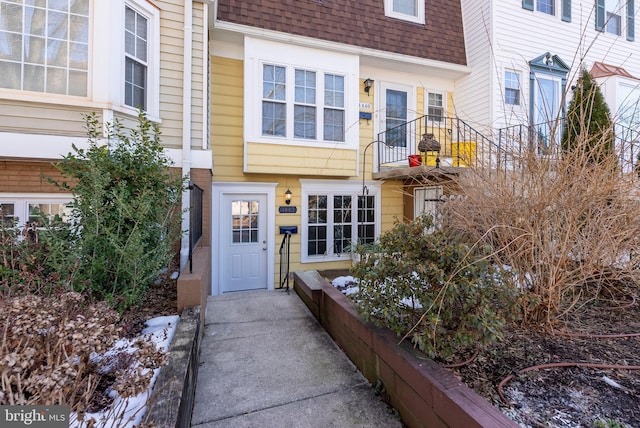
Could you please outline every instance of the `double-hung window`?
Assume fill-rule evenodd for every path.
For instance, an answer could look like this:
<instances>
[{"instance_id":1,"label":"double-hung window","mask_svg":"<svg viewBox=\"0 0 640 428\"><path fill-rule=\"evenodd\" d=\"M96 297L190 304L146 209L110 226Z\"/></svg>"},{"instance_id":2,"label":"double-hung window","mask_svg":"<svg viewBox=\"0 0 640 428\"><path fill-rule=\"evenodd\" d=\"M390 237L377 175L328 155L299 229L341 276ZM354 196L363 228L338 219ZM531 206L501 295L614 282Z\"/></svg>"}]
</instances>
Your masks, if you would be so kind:
<instances>
[{"instance_id":1,"label":"double-hung window","mask_svg":"<svg viewBox=\"0 0 640 428\"><path fill-rule=\"evenodd\" d=\"M286 68L281 66L271 65L266 64L263 68L263 75L262 130L263 135L281 136L285 138L286 134Z\"/></svg>"},{"instance_id":2,"label":"double-hung window","mask_svg":"<svg viewBox=\"0 0 640 428\"><path fill-rule=\"evenodd\" d=\"M303 180L303 249L302 260L307 262L337 260L345 254L350 252L353 244L371 243L375 241L379 224L379 204L377 188L371 188L369 194L362 195L362 186L332 184L321 180Z\"/></svg>"},{"instance_id":3,"label":"double-hung window","mask_svg":"<svg viewBox=\"0 0 640 428\"><path fill-rule=\"evenodd\" d=\"M428 92L427 97L427 113L430 117L430 120L440 122L443 120L445 111L444 100L444 96L442 93Z\"/></svg>"},{"instance_id":4,"label":"double-hung window","mask_svg":"<svg viewBox=\"0 0 640 428\"><path fill-rule=\"evenodd\" d=\"M555 15L554 4L555 0L536 0L536 9L537 11L552 15Z\"/></svg>"},{"instance_id":5,"label":"double-hung window","mask_svg":"<svg viewBox=\"0 0 640 428\"><path fill-rule=\"evenodd\" d=\"M520 105L520 82L519 73L512 71L505 71L504 80L505 104L510 105Z\"/></svg>"},{"instance_id":6,"label":"double-hung window","mask_svg":"<svg viewBox=\"0 0 640 428\"><path fill-rule=\"evenodd\" d=\"M602 31L619 36L623 33L624 18L626 14L626 38L630 41L634 41L635 29L635 21L634 0L625 1L617 0L596 0L596 30Z\"/></svg>"},{"instance_id":7,"label":"double-hung window","mask_svg":"<svg viewBox=\"0 0 640 428\"><path fill-rule=\"evenodd\" d=\"M418 23L424 23L425 10L424 5L425 4L424 0L385 0L385 14L386 16Z\"/></svg>"},{"instance_id":8,"label":"double-hung window","mask_svg":"<svg viewBox=\"0 0 640 428\"><path fill-rule=\"evenodd\" d=\"M560 2L561 19L567 22L571 22L571 0L522 0L522 8L533 11L534 9L539 12L555 16L556 14L556 2Z\"/></svg>"},{"instance_id":9,"label":"double-hung window","mask_svg":"<svg viewBox=\"0 0 640 428\"><path fill-rule=\"evenodd\" d=\"M15 0L0 0L0 88L56 94L86 97L88 92L89 20L89 0L33 0L24 2Z\"/></svg>"},{"instance_id":10,"label":"double-hung window","mask_svg":"<svg viewBox=\"0 0 640 428\"><path fill-rule=\"evenodd\" d=\"M320 71L273 64L262 64L262 136L269 136L290 138L298 140L345 142L345 76Z\"/></svg>"},{"instance_id":11,"label":"double-hung window","mask_svg":"<svg viewBox=\"0 0 640 428\"><path fill-rule=\"evenodd\" d=\"M126 105L136 108L146 109L146 105L148 58L148 19L143 15L135 10L131 7L125 5L125 80L124 84L125 100Z\"/></svg>"}]
</instances>

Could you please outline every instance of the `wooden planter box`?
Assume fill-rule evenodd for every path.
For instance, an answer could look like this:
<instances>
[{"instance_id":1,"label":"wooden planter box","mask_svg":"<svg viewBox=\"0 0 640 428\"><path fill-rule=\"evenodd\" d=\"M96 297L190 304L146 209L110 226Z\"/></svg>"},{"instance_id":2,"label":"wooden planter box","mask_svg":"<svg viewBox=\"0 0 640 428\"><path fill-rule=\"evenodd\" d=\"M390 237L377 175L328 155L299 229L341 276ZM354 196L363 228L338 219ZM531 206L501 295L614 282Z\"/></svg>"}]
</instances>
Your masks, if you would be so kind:
<instances>
[{"instance_id":1,"label":"wooden planter box","mask_svg":"<svg viewBox=\"0 0 640 428\"><path fill-rule=\"evenodd\" d=\"M384 394L389 404L399 412L404 423L410 427L517 427L518 425L443 368L406 343L398 345L398 338L390 330L378 328L364 321L357 313L351 301L315 271L294 272L294 288L321 324L373 386L380 381L384 387Z\"/></svg>"}]
</instances>

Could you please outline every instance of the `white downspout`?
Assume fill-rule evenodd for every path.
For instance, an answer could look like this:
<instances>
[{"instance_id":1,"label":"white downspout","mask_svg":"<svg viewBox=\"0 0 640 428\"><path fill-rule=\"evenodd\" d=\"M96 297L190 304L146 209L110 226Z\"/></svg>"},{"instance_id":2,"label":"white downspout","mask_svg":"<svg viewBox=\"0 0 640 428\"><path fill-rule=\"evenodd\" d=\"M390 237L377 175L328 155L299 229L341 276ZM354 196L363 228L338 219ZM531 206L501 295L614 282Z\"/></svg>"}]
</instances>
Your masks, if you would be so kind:
<instances>
[{"instance_id":1,"label":"white downspout","mask_svg":"<svg viewBox=\"0 0 640 428\"><path fill-rule=\"evenodd\" d=\"M182 176L190 180L191 164L191 142L192 90L192 52L193 38L192 31L193 11L192 0L186 0L184 8L184 19L183 38L184 42L183 57L183 111L182 126ZM190 194L188 189L183 193L182 202L182 210L183 214L182 225L183 236L181 240L180 265L181 271L186 265L188 260L189 252L190 208Z\"/></svg>"}]
</instances>

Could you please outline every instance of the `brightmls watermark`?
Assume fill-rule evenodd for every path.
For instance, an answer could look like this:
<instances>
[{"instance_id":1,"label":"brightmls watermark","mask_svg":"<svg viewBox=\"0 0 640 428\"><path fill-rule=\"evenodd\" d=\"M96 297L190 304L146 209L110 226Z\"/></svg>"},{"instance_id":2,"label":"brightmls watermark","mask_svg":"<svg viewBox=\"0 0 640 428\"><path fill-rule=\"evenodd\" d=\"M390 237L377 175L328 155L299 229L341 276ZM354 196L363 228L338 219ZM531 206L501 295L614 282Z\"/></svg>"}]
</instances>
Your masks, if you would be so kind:
<instances>
[{"instance_id":1,"label":"brightmls watermark","mask_svg":"<svg viewBox=\"0 0 640 428\"><path fill-rule=\"evenodd\" d=\"M0 406L0 427L5 428L23 427L38 428L69 428L69 416L70 410L68 406L41 406L35 405L31 406L28 405L24 406Z\"/></svg>"}]
</instances>

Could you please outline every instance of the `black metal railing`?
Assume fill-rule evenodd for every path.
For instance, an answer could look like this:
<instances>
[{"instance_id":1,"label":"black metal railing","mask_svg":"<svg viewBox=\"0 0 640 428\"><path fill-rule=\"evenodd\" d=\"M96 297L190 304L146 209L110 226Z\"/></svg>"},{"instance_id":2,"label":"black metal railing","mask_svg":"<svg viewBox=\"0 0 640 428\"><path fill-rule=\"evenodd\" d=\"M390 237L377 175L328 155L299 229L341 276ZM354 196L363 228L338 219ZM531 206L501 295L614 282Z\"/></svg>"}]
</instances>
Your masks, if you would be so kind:
<instances>
[{"instance_id":1,"label":"black metal railing","mask_svg":"<svg viewBox=\"0 0 640 428\"><path fill-rule=\"evenodd\" d=\"M497 150L497 146L489 139L459 118L426 115L394 127L378 134L378 168L413 165L410 156L418 157L420 164L435 167L458 167L477 168L487 163Z\"/></svg>"},{"instance_id":2,"label":"black metal railing","mask_svg":"<svg viewBox=\"0 0 640 428\"><path fill-rule=\"evenodd\" d=\"M501 156L498 160L498 168L514 170L522 166L521 162L525 159L527 155L534 154L538 156L545 156L551 159L559 159L562 155L562 145L561 140L565 125L564 120L560 119L556 121L533 124L523 124L502 128L498 130L497 144L500 150ZM632 173L638 164L638 156L640 152L640 130L618 123L614 123L615 142L614 147L621 173Z\"/></svg>"},{"instance_id":3,"label":"black metal railing","mask_svg":"<svg viewBox=\"0 0 640 428\"><path fill-rule=\"evenodd\" d=\"M279 249L280 261L279 286L281 288L286 288L287 293L289 290L290 264L290 248L291 232L286 232L284 233L282 242Z\"/></svg>"},{"instance_id":4,"label":"black metal railing","mask_svg":"<svg viewBox=\"0 0 640 428\"><path fill-rule=\"evenodd\" d=\"M203 189L198 186L193 182L189 182L190 202L190 215L189 238L189 263L190 273L193 273L193 249L201 239L203 227Z\"/></svg>"}]
</instances>

